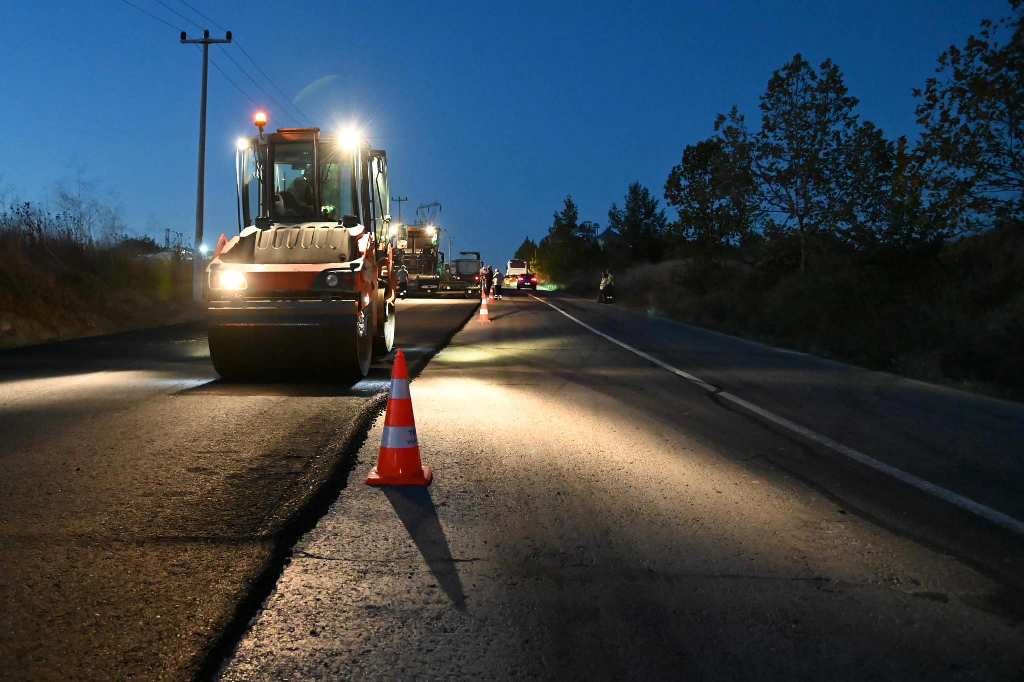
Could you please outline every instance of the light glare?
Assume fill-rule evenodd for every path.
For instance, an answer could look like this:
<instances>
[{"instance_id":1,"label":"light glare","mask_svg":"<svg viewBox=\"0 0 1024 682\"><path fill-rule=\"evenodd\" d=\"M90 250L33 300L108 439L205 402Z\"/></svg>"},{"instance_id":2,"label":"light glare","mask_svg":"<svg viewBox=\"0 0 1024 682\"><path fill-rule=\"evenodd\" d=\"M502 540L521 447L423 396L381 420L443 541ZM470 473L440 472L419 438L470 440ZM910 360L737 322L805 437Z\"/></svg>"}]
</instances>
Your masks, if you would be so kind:
<instances>
[{"instance_id":1,"label":"light glare","mask_svg":"<svg viewBox=\"0 0 1024 682\"><path fill-rule=\"evenodd\" d=\"M338 131L338 143L341 148L347 151L354 151L359 147L363 139L362 131L356 125L350 125Z\"/></svg>"},{"instance_id":2,"label":"light glare","mask_svg":"<svg viewBox=\"0 0 1024 682\"><path fill-rule=\"evenodd\" d=\"M219 284L221 289L232 291L238 291L246 288L247 284L244 274L241 272L233 270L227 270L221 272L219 276Z\"/></svg>"}]
</instances>

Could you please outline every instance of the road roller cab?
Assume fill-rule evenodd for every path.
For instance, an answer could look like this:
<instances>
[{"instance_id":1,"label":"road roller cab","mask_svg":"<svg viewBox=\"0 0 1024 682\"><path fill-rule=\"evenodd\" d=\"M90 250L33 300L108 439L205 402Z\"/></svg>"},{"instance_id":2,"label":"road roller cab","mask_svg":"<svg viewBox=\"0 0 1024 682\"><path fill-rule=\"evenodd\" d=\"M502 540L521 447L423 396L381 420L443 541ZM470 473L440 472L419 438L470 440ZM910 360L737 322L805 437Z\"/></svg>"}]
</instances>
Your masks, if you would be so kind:
<instances>
[{"instance_id":1,"label":"road roller cab","mask_svg":"<svg viewBox=\"0 0 1024 682\"><path fill-rule=\"evenodd\" d=\"M355 378L367 374L374 350L381 354L392 350L396 320L386 152L372 149L354 128L333 135L322 134L319 129L282 129L265 135L259 117L260 136L239 140L236 160L239 233L230 239L222 235L208 268L207 292L211 357L218 372L225 377L253 376L279 370L332 374Z\"/></svg>"}]
</instances>

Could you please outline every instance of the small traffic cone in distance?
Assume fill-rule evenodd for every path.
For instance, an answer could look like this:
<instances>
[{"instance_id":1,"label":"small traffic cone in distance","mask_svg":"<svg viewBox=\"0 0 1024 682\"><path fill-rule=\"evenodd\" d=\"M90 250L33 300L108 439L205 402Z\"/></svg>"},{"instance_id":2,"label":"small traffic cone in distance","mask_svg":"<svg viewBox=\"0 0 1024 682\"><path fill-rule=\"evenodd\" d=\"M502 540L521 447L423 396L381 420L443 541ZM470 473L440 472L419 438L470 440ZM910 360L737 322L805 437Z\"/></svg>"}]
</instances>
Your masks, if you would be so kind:
<instances>
[{"instance_id":1,"label":"small traffic cone in distance","mask_svg":"<svg viewBox=\"0 0 1024 682\"><path fill-rule=\"evenodd\" d=\"M432 469L422 466L409 387L408 369L403 351L398 350L394 361L390 393L386 411L384 430L377 464L371 471L365 483L376 486L428 486L432 480Z\"/></svg>"},{"instance_id":2,"label":"small traffic cone in distance","mask_svg":"<svg viewBox=\"0 0 1024 682\"><path fill-rule=\"evenodd\" d=\"M490 322L489 314L488 309L488 299L482 288L481 291L481 302L478 319L483 322Z\"/></svg>"}]
</instances>

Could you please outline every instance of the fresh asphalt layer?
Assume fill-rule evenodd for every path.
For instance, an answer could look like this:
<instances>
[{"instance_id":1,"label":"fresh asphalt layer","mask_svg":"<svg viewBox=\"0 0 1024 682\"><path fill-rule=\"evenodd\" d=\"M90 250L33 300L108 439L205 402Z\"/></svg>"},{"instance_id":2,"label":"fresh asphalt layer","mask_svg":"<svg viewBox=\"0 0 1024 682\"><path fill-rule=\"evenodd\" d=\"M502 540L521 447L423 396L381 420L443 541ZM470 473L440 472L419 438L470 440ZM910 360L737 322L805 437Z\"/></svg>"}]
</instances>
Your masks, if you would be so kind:
<instances>
[{"instance_id":1,"label":"fresh asphalt layer","mask_svg":"<svg viewBox=\"0 0 1024 682\"><path fill-rule=\"evenodd\" d=\"M411 385L421 451L436 475L430 489L377 489L362 484L376 457L382 425L375 423L336 502L296 547L275 588L221 672L223 679L646 679L1020 680L1024 674L1024 611L1021 607L1021 542L1013 536L877 473L847 463L720 401L704 389L598 336L536 300L511 298L491 306L492 323L469 323ZM584 323L763 407L921 475L952 465L926 462L929 450L970 461L969 444L994 435L963 432L982 424L1006 438L1021 428L1015 405L981 400L981 415L972 415L974 396L956 396L958 408L942 407L946 390L787 353L585 301L559 298ZM1011 497L1013 456L980 447L973 467L963 467L964 488L993 506ZM894 441L914 450L911 454L882 447Z\"/></svg>"},{"instance_id":2,"label":"fresh asphalt layer","mask_svg":"<svg viewBox=\"0 0 1024 682\"><path fill-rule=\"evenodd\" d=\"M0 677L7 679L188 679L219 658L217 647L263 581L276 575L280 557L302 529L312 503L326 494L330 501L369 421L379 409L389 373L388 362L377 364L368 379L351 386L326 383L229 384L219 381L210 365L203 324L191 324L0 352L0 464ZM415 370L459 328L475 309L475 301L400 301L398 339Z\"/></svg>"}]
</instances>

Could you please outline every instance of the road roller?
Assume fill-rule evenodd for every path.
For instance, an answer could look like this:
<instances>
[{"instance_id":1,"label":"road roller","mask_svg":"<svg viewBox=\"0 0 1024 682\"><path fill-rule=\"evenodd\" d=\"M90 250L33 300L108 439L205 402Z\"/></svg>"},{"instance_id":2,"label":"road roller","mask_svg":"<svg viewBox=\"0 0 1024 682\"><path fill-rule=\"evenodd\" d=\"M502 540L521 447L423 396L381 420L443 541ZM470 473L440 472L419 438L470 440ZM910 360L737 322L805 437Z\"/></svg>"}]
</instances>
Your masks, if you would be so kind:
<instances>
[{"instance_id":1,"label":"road roller","mask_svg":"<svg viewBox=\"0 0 1024 682\"><path fill-rule=\"evenodd\" d=\"M266 116L262 111L253 118L260 134L238 140L236 157L238 233L231 238L221 235L207 267L206 290L210 357L217 372L226 379L250 379L272 375L309 374L323 379L353 381L367 375L374 356L392 352L396 327L396 287L386 151L372 148L357 127L351 126L327 134L318 128L287 128L265 133Z\"/></svg>"}]
</instances>

